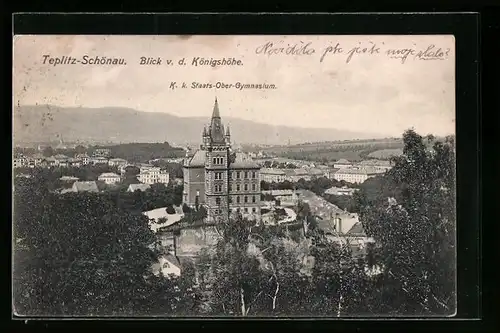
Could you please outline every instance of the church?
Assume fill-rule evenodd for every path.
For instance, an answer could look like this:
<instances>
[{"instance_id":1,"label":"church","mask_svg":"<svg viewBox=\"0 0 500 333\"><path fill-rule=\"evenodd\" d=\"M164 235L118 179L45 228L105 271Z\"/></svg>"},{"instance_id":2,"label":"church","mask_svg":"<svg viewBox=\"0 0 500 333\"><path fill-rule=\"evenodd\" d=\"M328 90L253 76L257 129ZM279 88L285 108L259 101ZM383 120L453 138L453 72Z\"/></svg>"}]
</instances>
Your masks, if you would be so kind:
<instances>
[{"instance_id":1,"label":"church","mask_svg":"<svg viewBox=\"0 0 500 333\"><path fill-rule=\"evenodd\" d=\"M183 203L191 207L202 205L207 209L207 221L216 223L226 221L235 214L240 214L245 218L259 222L261 217L260 204L261 197L259 176L260 166L244 153L231 149L231 137L229 127L224 128L220 114L218 102L216 97L211 119L209 125L203 128L202 143L197 151L187 151L183 166L184 185L183 196Z\"/></svg>"}]
</instances>

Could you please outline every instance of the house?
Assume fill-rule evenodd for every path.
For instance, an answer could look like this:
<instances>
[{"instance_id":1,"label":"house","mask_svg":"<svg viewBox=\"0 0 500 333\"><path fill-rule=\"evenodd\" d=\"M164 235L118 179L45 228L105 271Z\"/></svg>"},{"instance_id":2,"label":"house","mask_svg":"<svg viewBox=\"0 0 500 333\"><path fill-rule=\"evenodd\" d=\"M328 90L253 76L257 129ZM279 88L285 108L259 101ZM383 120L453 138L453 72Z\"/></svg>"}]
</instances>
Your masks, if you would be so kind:
<instances>
[{"instance_id":1,"label":"house","mask_svg":"<svg viewBox=\"0 0 500 333\"><path fill-rule=\"evenodd\" d=\"M128 164L127 160L120 158L111 158L113 159L109 159L108 164L110 166L118 166L116 167L126 166Z\"/></svg>"},{"instance_id":2,"label":"house","mask_svg":"<svg viewBox=\"0 0 500 333\"><path fill-rule=\"evenodd\" d=\"M284 170L273 168L262 168L260 171L260 181L270 182L268 183L277 182L275 183L284 182L286 179L286 175Z\"/></svg>"},{"instance_id":3,"label":"house","mask_svg":"<svg viewBox=\"0 0 500 333\"><path fill-rule=\"evenodd\" d=\"M391 162L387 160L383 160L371 159L369 160L364 160L359 163L358 166L363 167L368 167L376 169L382 172L389 171L392 167Z\"/></svg>"},{"instance_id":4,"label":"house","mask_svg":"<svg viewBox=\"0 0 500 333\"><path fill-rule=\"evenodd\" d=\"M306 181L310 181L312 177L311 176L309 172L306 168L299 168L295 169L290 169L286 172L290 174L288 175L287 173L287 180L291 182L297 182L302 179Z\"/></svg>"},{"instance_id":5,"label":"house","mask_svg":"<svg viewBox=\"0 0 500 333\"><path fill-rule=\"evenodd\" d=\"M145 191L151 187L149 184L130 184L127 190L127 192L134 192L138 190L141 191Z\"/></svg>"},{"instance_id":6,"label":"house","mask_svg":"<svg viewBox=\"0 0 500 333\"><path fill-rule=\"evenodd\" d=\"M80 159L74 158L69 158L68 161L68 166L73 167L80 167L82 165L82 161Z\"/></svg>"},{"instance_id":7,"label":"house","mask_svg":"<svg viewBox=\"0 0 500 333\"><path fill-rule=\"evenodd\" d=\"M140 172L138 176L138 180L142 183L147 184L152 184L159 183L168 184L169 182L169 173L163 170L162 170L158 167L141 167Z\"/></svg>"},{"instance_id":8,"label":"house","mask_svg":"<svg viewBox=\"0 0 500 333\"><path fill-rule=\"evenodd\" d=\"M63 177L59 178L61 181L66 182L74 182L79 180L79 178L71 176L61 176Z\"/></svg>"},{"instance_id":9,"label":"house","mask_svg":"<svg viewBox=\"0 0 500 333\"><path fill-rule=\"evenodd\" d=\"M99 148L94 150L92 157L104 157L106 158L110 156L111 152L111 150L107 148Z\"/></svg>"},{"instance_id":10,"label":"house","mask_svg":"<svg viewBox=\"0 0 500 333\"><path fill-rule=\"evenodd\" d=\"M338 181L345 181L349 183L362 183L368 179L378 175L382 172L373 168L340 168L334 175L334 179Z\"/></svg>"},{"instance_id":11,"label":"house","mask_svg":"<svg viewBox=\"0 0 500 333\"><path fill-rule=\"evenodd\" d=\"M58 165L58 161L56 161L56 159L52 156L45 159L46 162L49 167L54 167Z\"/></svg>"},{"instance_id":12,"label":"house","mask_svg":"<svg viewBox=\"0 0 500 333\"><path fill-rule=\"evenodd\" d=\"M21 154L13 159L13 166L14 168L18 168L27 166L28 162L27 158Z\"/></svg>"},{"instance_id":13,"label":"house","mask_svg":"<svg viewBox=\"0 0 500 333\"><path fill-rule=\"evenodd\" d=\"M103 181L106 184L111 185L120 182L121 178L120 176L114 173L104 173L100 175L99 175L98 179L99 181Z\"/></svg>"},{"instance_id":14,"label":"house","mask_svg":"<svg viewBox=\"0 0 500 333\"><path fill-rule=\"evenodd\" d=\"M172 276L170 275L177 276L181 276L181 266L180 262L178 258L172 254L167 254L159 257L159 262L153 265L152 269L154 274L157 275L161 272L165 277Z\"/></svg>"},{"instance_id":15,"label":"house","mask_svg":"<svg viewBox=\"0 0 500 333\"><path fill-rule=\"evenodd\" d=\"M81 160L82 165L88 165L90 161L90 157L85 153L81 154L77 154L76 153L75 158Z\"/></svg>"},{"instance_id":16,"label":"house","mask_svg":"<svg viewBox=\"0 0 500 333\"><path fill-rule=\"evenodd\" d=\"M309 175L313 178L318 178L325 177L326 173L326 171L320 168L316 167L313 167L309 169Z\"/></svg>"},{"instance_id":17,"label":"house","mask_svg":"<svg viewBox=\"0 0 500 333\"><path fill-rule=\"evenodd\" d=\"M44 158L43 154L38 153L35 153L28 159L28 163L29 167L39 167L43 166L45 161L45 156Z\"/></svg>"},{"instance_id":18,"label":"house","mask_svg":"<svg viewBox=\"0 0 500 333\"><path fill-rule=\"evenodd\" d=\"M325 193L326 194L335 195L339 195L352 196L355 191L357 191L357 189L349 188L346 186L340 188L338 187L332 187L326 190Z\"/></svg>"},{"instance_id":19,"label":"house","mask_svg":"<svg viewBox=\"0 0 500 333\"><path fill-rule=\"evenodd\" d=\"M68 167L69 163L69 157L65 155L61 154L56 154L58 155L53 156L54 166L64 167Z\"/></svg>"},{"instance_id":20,"label":"house","mask_svg":"<svg viewBox=\"0 0 500 333\"><path fill-rule=\"evenodd\" d=\"M95 181L78 181L74 183L72 189L73 192L99 192L97 185Z\"/></svg>"},{"instance_id":21,"label":"house","mask_svg":"<svg viewBox=\"0 0 500 333\"><path fill-rule=\"evenodd\" d=\"M343 168L349 168L353 166L353 163L345 159L339 159L338 161L334 162L334 168L340 169Z\"/></svg>"},{"instance_id":22,"label":"house","mask_svg":"<svg viewBox=\"0 0 500 333\"><path fill-rule=\"evenodd\" d=\"M265 195L270 195L274 197L275 199L280 201L281 206L295 206L298 202L298 197L295 191L293 190L265 190L261 193Z\"/></svg>"},{"instance_id":23,"label":"house","mask_svg":"<svg viewBox=\"0 0 500 333\"><path fill-rule=\"evenodd\" d=\"M335 172L336 172L341 169L335 168L329 168L326 172L326 177L329 179L334 179Z\"/></svg>"},{"instance_id":24,"label":"house","mask_svg":"<svg viewBox=\"0 0 500 333\"><path fill-rule=\"evenodd\" d=\"M98 157L93 157L90 159L90 163L92 163L94 165L104 164L108 164L108 159L104 157L100 157L100 156Z\"/></svg>"}]
</instances>

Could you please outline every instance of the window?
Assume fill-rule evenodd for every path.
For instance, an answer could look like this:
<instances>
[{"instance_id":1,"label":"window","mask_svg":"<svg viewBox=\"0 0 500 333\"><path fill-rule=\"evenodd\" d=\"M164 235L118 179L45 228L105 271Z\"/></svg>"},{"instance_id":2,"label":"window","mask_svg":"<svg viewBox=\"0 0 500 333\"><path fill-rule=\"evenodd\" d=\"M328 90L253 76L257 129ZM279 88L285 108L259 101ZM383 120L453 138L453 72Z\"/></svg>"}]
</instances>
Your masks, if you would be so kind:
<instances>
[{"instance_id":1,"label":"window","mask_svg":"<svg viewBox=\"0 0 500 333\"><path fill-rule=\"evenodd\" d=\"M196 192L196 196L199 196L200 195L200 191L198 189Z\"/></svg>"},{"instance_id":2,"label":"window","mask_svg":"<svg viewBox=\"0 0 500 333\"><path fill-rule=\"evenodd\" d=\"M216 172L215 175L215 179L217 180L221 180L222 178L222 172Z\"/></svg>"},{"instance_id":3,"label":"window","mask_svg":"<svg viewBox=\"0 0 500 333\"><path fill-rule=\"evenodd\" d=\"M214 211L214 212L216 215L219 214L219 210L217 209L215 210Z\"/></svg>"},{"instance_id":4,"label":"window","mask_svg":"<svg viewBox=\"0 0 500 333\"><path fill-rule=\"evenodd\" d=\"M248 191L248 184L244 184L244 190L247 191Z\"/></svg>"},{"instance_id":5,"label":"window","mask_svg":"<svg viewBox=\"0 0 500 333\"><path fill-rule=\"evenodd\" d=\"M244 212L247 213L248 213L248 208L244 208Z\"/></svg>"},{"instance_id":6,"label":"window","mask_svg":"<svg viewBox=\"0 0 500 333\"><path fill-rule=\"evenodd\" d=\"M231 193L232 189L232 184L229 184L229 190Z\"/></svg>"},{"instance_id":7,"label":"window","mask_svg":"<svg viewBox=\"0 0 500 333\"><path fill-rule=\"evenodd\" d=\"M222 185L216 185L214 186L215 192L222 192Z\"/></svg>"},{"instance_id":8,"label":"window","mask_svg":"<svg viewBox=\"0 0 500 333\"><path fill-rule=\"evenodd\" d=\"M256 202L256 198L254 195L252 198L252 202L255 203Z\"/></svg>"},{"instance_id":9,"label":"window","mask_svg":"<svg viewBox=\"0 0 500 333\"><path fill-rule=\"evenodd\" d=\"M252 213L256 213L256 209L254 206L252 209Z\"/></svg>"},{"instance_id":10,"label":"window","mask_svg":"<svg viewBox=\"0 0 500 333\"><path fill-rule=\"evenodd\" d=\"M256 191L256 184L252 184L252 191Z\"/></svg>"},{"instance_id":11,"label":"window","mask_svg":"<svg viewBox=\"0 0 500 333\"><path fill-rule=\"evenodd\" d=\"M246 195L244 198L244 203L248 203L248 198Z\"/></svg>"},{"instance_id":12,"label":"window","mask_svg":"<svg viewBox=\"0 0 500 333\"><path fill-rule=\"evenodd\" d=\"M232 197L230 195L229 199L229 203L233 203Z\"/></svg>"},{"instance_id":13,"label":"window","mask_svg":"<svg viewBox=\"0 0 500 333\"><path fill-rule=\"evenodd\" d=\"M240 171L237 171L236 174L236 178L239 179L240 179Z\"/></svg>"},{"instance_id":14,"label":"window","mask_svg":"<svg viewBox=\"0 0 500 333\"><path fill-rule=\"evenodd\" d=\"M216 197L216 199L215 200L217 205L220 205L221 201L220 197Z\"/></svg>"},{"instance_id":15,"label":"window","mask_svg":"<svg viewBox=\"0 0 500 333\"><path fill-rule=\"evenodd\" d=\"M224 159L221 157L214 157L213 160L213 164L218 165L223 165L224 163Z\"/></svg>"},{"instance_id":16,"label":"window","mask_svg":"<svg viewBox=\"0 0 500 333\"><path fill-rule=\"evenodd\" d=\"M236 198L236 202L239 203L240 203L240 198L238 195Z\"/></svg>"},{"instance_id":17,"label":"window","mask_svg":"<svg viewBox=\"0 0 500 333\"><path fill-rule=\"evenodd\" d=\"M236 190L239 191L240 191L240 184L237 184L236 186Z\"/></svg>"},{"instance_id":18,"label":"window","mask_svg":"<svg viewBox=\"0 0 500 333\"><path fill-rule=\"evenodd\" d=\"M248 178L248 172L244 172L244 177L245 179Z\"/></svg>"},{"instance_id":19,"label":"window","mask_svg":"<svg viewBox=\"0 0 500 333\"><path fill-rule=\"evenodd\" d=\"M252 178L255 179L256 177L256 173L254 170L252 173Z\"/></svg>"},{"instance_id":20,"label":"window","mask_svg":"<svg viewBox=\"0 0 500 333\"><path fill-rule=\"evenodd\" d=\"M240 208L237 208L237 212L240 213L241 209L240 211Z\"/></svg>"}]
</instances>

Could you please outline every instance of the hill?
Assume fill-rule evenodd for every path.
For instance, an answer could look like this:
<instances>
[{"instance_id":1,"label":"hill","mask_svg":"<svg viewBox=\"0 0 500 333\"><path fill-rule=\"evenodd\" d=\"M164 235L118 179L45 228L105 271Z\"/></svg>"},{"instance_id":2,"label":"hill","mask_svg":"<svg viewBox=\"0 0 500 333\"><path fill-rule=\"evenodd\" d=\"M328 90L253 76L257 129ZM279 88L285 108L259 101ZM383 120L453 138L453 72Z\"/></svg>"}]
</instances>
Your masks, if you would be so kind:
<instances>
[{"instance_id":1,"label":"hill","mask_svg":"<svg viewBox=\"0 0 500 333\"><path fill-rule=\"evenodd\" d=\"M203 125L209 122L210 113L206 118L187 118L174 116L166 113L158 113L144 112L133 109L115 107L93 108L80 107L76 108L70 108L47 105L21 106L15 108L14 112L13 135L16 143L43 142L58 140L61 135L66 142L73 141L84 141L133 142L169 142L177 144L200 144ZM276 126L223 116L223 122L230 125L233 141L242 144L246 143L269 144L273 145L281 144L307 142L374 138L383 136L370 133L357 133L329 128L311 129L282 126Z\"/></svg>"}]
</instances>

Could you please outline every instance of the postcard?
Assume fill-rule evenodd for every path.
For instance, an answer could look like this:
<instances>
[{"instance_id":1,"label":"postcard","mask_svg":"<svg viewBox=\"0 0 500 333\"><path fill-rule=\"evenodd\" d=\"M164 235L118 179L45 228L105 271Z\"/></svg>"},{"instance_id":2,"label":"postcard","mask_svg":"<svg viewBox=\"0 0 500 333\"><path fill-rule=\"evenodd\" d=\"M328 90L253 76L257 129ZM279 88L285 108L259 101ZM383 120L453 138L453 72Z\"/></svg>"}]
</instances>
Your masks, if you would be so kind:
<instances>
[{"instance_id":1,"label":"postcard","mask_svg":"<svg viewBox=\"0 0 500 333\"><path fill-rule=\"evenodd\" d=\"M72 317L201 317L294 318L452 317L456 312L455 39L452 35L136 35L15 35L13 51L13 317L19 318Z\"/></svg>"}]
</instances>

